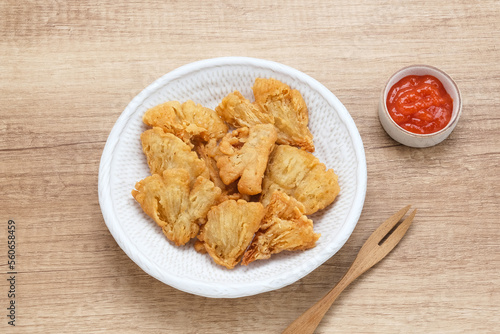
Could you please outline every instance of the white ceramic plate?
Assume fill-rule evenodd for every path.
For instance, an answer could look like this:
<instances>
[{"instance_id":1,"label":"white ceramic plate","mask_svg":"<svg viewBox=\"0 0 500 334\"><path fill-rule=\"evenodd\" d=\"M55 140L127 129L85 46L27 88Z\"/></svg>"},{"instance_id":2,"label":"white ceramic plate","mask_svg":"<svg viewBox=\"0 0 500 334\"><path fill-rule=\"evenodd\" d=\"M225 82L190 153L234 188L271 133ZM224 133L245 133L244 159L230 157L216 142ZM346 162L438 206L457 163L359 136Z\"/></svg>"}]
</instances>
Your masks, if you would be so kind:
<instances>
[{"instance_id":1,"label":"white ceramic plate","mask_svg":"<svg viewBox=\"0 0 500 334\"><path fill-rule=\"evenodd\" d=\"M326 88L317 81L301 72L281 64L253 58L227 57L200 61L183 66L165 75L149 86L133 99L118 119L109 136L102 155L99 173L99 200L105 223L118 244L131 259L148 274L173 287L186 292L207 297L232 298L252 295L277 289L292 284L318 267L336 253L344 244L352 232L360 216L365 197L367 178L366 163L363 145L355 124L342 103ZM309 110L309 126L314 136L315 156L338 174L341 191L335 202L324 210L312 215L315 231L322 234L315 248L302 252L285 252L275 255L269 260L257 261L247 266L237 266L233 271L216 265L209 256L197 253L192 246L192 241L183 247L177 247L168 241L154 221L146 216L130 194L136 182L150 174L140 143L140 134L148 128L142 122L142 116L147 109L169 100L185 101L189 99L213 109L230 92L237 90L253 101L252 86L256 77L273 77L301 91Z\"/></svg>"}]
</instances>

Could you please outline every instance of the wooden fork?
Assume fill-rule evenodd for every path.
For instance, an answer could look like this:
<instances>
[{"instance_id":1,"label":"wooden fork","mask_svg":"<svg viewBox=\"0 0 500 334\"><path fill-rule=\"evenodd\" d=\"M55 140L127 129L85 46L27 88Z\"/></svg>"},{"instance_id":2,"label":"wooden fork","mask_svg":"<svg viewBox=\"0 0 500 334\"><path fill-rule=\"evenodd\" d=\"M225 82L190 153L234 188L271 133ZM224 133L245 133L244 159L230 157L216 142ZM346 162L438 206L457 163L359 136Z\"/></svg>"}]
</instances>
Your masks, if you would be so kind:
<instances>
[{"instance_id":1,"label":"wooden fork","mask_svg":"<svg viewBox=\"0 0 500 334\"><path fill-rule=\"evenodd\" d=\"M380 261L396 246L403 237L410 226L416 213L416 209L402 222L398 224L403 216L409 211L410 204L393 215L374 231L361 248L356 258L346 273L336 285L319 301L286 328L283 334L302 334L313 333L319 324L325 314L342 291L352 282L358 277Z\"/></svg>"}]
</instances>

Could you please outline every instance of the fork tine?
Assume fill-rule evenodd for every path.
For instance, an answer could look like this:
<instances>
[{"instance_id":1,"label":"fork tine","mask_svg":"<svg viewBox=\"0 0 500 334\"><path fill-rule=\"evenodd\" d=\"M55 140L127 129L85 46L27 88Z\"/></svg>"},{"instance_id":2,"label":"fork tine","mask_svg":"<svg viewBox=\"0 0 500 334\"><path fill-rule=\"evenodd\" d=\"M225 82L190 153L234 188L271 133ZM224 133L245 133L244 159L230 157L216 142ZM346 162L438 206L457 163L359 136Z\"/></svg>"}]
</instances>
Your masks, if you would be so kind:
<instances>
[{"instance_id":1,"label":"fork tine","mask_svg":"<svg viewBox=\"0 0 500 334\"><path fill-rule=\"evenodd\" d=\"M390 252L399 242L403 237L409 228L415 216L417 210L415 208L409 215L387 238L380 246L386 254Z\"/></svg>"},{"instance_id":2,"label":"fork tine","mask_svg":"<svg viewBox=\"0 0 500 334\"><path fill-rule=\"evenodd\" d=\"M381 238L380 240L377 240L377 244L384 236L386 236L391 230L400 220L408 211L412 205L408 205L400 210L390 217L383 223L381 225L376 231L378 236L382 237Z\"/></svg>"}]
</instances>

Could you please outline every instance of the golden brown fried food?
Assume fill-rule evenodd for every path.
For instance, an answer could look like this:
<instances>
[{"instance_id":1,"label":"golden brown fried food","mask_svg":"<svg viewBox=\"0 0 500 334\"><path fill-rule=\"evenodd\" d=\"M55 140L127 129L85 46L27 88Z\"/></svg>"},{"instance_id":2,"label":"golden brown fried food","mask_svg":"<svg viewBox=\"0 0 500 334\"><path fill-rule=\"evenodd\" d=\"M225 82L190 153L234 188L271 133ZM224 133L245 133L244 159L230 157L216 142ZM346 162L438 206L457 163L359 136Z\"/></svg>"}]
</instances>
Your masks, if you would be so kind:
<instances>
[{"instance_id":1,"label":"golden brown fried food","mask_svg":"<svg viewBox=\"0 0 500 334\"><path fill-rule=\"evenodd\" d=\"M269 156L273 149L277 136L277 130L272 124L259 124L249 127L245 127L237 129L223 137L218 147L218 151L215 156L220 177L224 184L230 184L239 178L238 185L238 189L241 194L252 195L259 194L262 190L262 178L266 169Z\"/></svg>"},{"instance_id":2,"label":"golden brown fried food","mask_svg":"<svg viewBox=\"0 0 500 334\"><path fill-rule=\"evenodd\" d=\"M204 161L198 158L197 154L191 150L189 146L180 139L172 134L164 132L161 128L155 127L155 128L147 130L141 134L142 147L145 154L152 174L162 174L165 170L173 168L183 168L189 172L191 182L194 182L199 175L209 179L209 172L206 167Z\"/></svg>"},{"instance_id":3,"label":"golden brown fried food","mask_svg":"<svg viewBox=\"0 0 500 334\"><path fill-rule=\"evenodd\" d=\"M144 124L154 127L140 136L152 175L136 183L132 194L144 211L161 227L164 234L177 245L183 245L198 235L193 245L197 252L209 254L217 264L232 270L241 259L244 266L258 259L266 259L281 251L304 250L314 247L319 237L313 230L313 222L306 216L324 208L333 202L339 191L337 176L309 152L314 152L313 136L308 128L308 110L301 94L277 79L255 79L253 89L256 102L250 102L238 90L226 96L214 111L191 101L184 102L170 101L147 110L143 117ZM226 122L235 129L229 134Z\"/></svg>"},{"instance_id":4,"label":"golden brown fried food","mask_svg":"<svg viewBox=\"0 0 500 334\"><path fill-rule=\"evenodd\" d=\"M198 153L199 158L204 161L207 169L209 173L210 178L214 184L220 188L224 191L226 188L226 186L219 176L219 170L217 166L217 162L215 158L217 154L217 140L212 139L205 143L198 143L194 146L194 150Z\"/></svg>"},{"instance_id":5,"label":"golden brown fried food","mask_svg":"<svg viewBox=\"0 0 500 334\"><path fill-rule=\"evenodd\" d=\"M238 91L228 94L215 109L219 116L226 122L234 127L248 127L259 124L274 124L274 117L271 115L264 112L257 106L253 104Z\"/></svg>"},{"instance_id":6,"label":"golden brown fried food","mask_svg":"<svg viewBox=\"0 0 500 334\"><path fill-rule=\"evenodd\" d=\"M240 200L250 201L250 196L248 195L242 194L238 192L236 184L231 184L228 190L222 192L221 196L220 196L218 201L217 204L219 204L225 201L230 200Z\"/></svg>"},{"instance_id":7,"label":"golden brown fried food","mask_svg":"<svg viewBox=\"0 0 500 334\"><path fill-rule=\"evenodd\" d=\"M205 248L205 246L203 242L199 240L196 240L193 246L196 252L197 252L201 254L206 254L207 252Z\"/></svg>"},{"instance_id":8,"label":"golden brown fried food","mask_svg":"<svg viewBox=\"0 0 500 334\"><path fill-rule=\"evenodd\" d=\"M228 200L212 208L208 213L206 224L202 226L201 232L198 238L203 241L206 249L208 253L216 263L225 267L231 269L239 262L245 251L259 227L264 211L262 204L255 202L247 202L243 200Z\"/></svg>"},{"instance_id":9,"label":"golden brown fried food","mask_svg":"<svg viewBox=\"0 0 500 334\"><path fill-rule=\"evenodd\" d=\"M269 259L271 255L286 250L290 251L299 250L306 250L314 247L316 242L321 235L313 232L313 222L304 215L305 208L304 205L280 191L275 191L272 196L259 229L254 238L250 246L243 256L242 265L247 265L256 260Z\"/></svg>"},{"instance_id":10,"label":"golden brown fried food","mask_svg":"<svg viewBox=\"0 0 500 334\"><path fill-rule=\"evenodd\" d=\"M190 100L182 104L177 101L171 101L156 106L146 111L143 117L143 122L149 126L162 128L166 132L171 133L182 139L187 143L192 139L199 139L207 142L211 138L221 139L228 131L227 127L214 110L205 107Z\"/></svg>"},{"instance_id":11,"label":"golden brown fried food","mask_svg":"<svg viewBox=\"0 0 500 334\"><path fill-rule=\"evenodd\" d=\"M221 179L219 174L219 170L215 157L219 154L217 148L217 143L215 139L211 139L207 144L200 143L196 143L194 149L198 154L201 160L205 162L208 172L209 170L210 179L213 183L223 191L219 199L218 203L231 199L236 200L240 199L249 200L249 195L239 194L236 181L226 186Z\"/></svg>"},{"instance_id":12,"label":"golden brown fried food","mask_svg":"<svg viewBox=\"0 0 500 334\"><path fill-rule=\"evenodd\" d=\"M163 233L172 241L177 245L183 245L198 234L199 230L199 222L203 220L220 195L221 190L210 181L203 177L199 176L191 187L190 184L190 176L187 170L181 169L170 169L163 171L162 175L155 174L144 179L136 183L135 188L132 192L133 196L141 206L144 212L150 216L162 229Z\"/></svg>"},{"instance_id":13,"label":"golden brown fried food","mask_svg":"<svg viewBox=\"0 0 500 334\"><path fill-rule=\"evenodd\" d=\"M286 144L300 147L310 152L314 152L313 137L308 127L308 110L304 100L298 90L292 89L287 85L275 79L269 79L257 78L252 89L255 97L255 104L266 113L274 116L274 124L279 130L277 144Z\"/></svg>"},{"instance_id":14,"label":"golden brown fried food","mask_svg":"<svg viewBox=\"0 0 500 334\"><path fill-rule=\"evenodd\" d=\"M305 206L305 214L308 215L324 208L334 201L340 190L337 176L331 168L327 170L325 165L320 162L314 155L303 150L287 145L278 145L274 150L270 157L267 169L264 176L261 200L264 206L268 205L274 191L280 190L295 198Z\"/></svg>"}]
</instances>

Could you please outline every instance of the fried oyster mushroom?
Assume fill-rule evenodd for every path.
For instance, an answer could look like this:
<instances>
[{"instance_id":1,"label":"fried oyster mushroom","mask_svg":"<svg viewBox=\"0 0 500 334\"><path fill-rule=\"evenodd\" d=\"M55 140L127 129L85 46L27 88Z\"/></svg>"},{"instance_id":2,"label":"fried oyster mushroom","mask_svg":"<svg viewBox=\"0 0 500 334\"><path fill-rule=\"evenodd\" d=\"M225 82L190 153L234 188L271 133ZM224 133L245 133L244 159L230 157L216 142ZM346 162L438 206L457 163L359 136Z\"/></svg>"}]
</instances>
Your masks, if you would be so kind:
<instances>
[{"instance_id":1,"label":"fried oyster mushroom","mask_svg":"<svg viewBox=\"0 0 500 334\"><path fill-rule=\"evenodd\" d=\"M155 127L155 128L147 130L141 134L141 139L143 151L146 155L148 164L150 168L151 174L162 174L165 170L173 168L182 168L189 172L191 182L194 182L199 175L209 179L209 172L203 160L199 159L196 153L192 151L188 145L180 139L172 134L164 132L161 128Z\"/></svg>"},{"instance_id":2,"label":"fried oyster mushroom","mask_svg":"<svg viewBox=\"0 0 500 334\"><path fill-rule=\"evenodd\" d=\"M274 117L274 124L279 130L277 144L286 144L296 146L310 152L314 152L313 136L308 127L308 110L305 102L302 96L298 90L292 89L287 85L275 79L269 79L257 78L252 89L255 97L255 103L260 109Z\"/></svg>"},{"instance_id":3,"label":"fried oyster mushroom","mask_svg":"<svg viewBox=\"0 0 500 334\"><path fill-rule=\"evenodd\" d=\"M170 101L156 106L147 110L143 117L143 122L149 126L162 128L166 132L171 133L188 143L193 139L207 141L211 138L219 139L227 133L228 129L226 125L220 118L214 110L204 107L200 104L195 104L193 101L189 100L183 103L176 101Z\"/></svg>"},{"instance_id":4,"label":"fried oyster mushroom","mask_svg":"<svg viewBox=\"0 0 500 334\"><path fill-rule=\"evenodd\" d=\"M235 127L247 127L258 124L273 124L279 129L277 141L278 144L285 144L300 147L310 152L314 152L313 136L308 127L308 109L302 96L298 90L291 89L289 86L275 79L269 79L257 78L254 83L253 90L255 101L253 104L238 91L228 94L216 108L216 111L223 120Z\"/></svg>"},{"instance_id":5,"label":"fried oyster mushroom","mask_svg":"<svg viewBox=\"0 0 500 334\"><path fill-rule=\"evenodd\" d=\"M274 117L271 115L266 113L257 106L253 104L238 91L235 91L227 95L215 109L219 116L226 122L234 127L248 127L259 124L274 124Z\"/></svg>"},{"instance_id":6,"label":"fried oyster mushroom","mask_svg":"<svg viewBox=\"0 0 500 334\"><path fill-rule=\"evenodd\" d=\"M201 160L205 162L207 170L208 170L210 179L214 184L222 190L222 194L219 198L219 203L231 199L236 200L240 199L249 200L249 196L239 193L236 182L226 185L220 178L220 172L215 157L218 153L217 148L217 142L215 139L211 139L208 143L197 143L194 148L194 149L198 154Z\"/></svg>"},{"instance_id":7,"label":"fried oyster mushroom","mask_svg":"<svg viewBox=\"0 0 500 334\"><path fill-rule=\"evenodd\" d=\"M199 231L199 223L203 223L206 216L211 207L215 204L222 191L210 181L202 176L198 177L192 186L190 186L190 177L189 172L183 169L169 169L162 172L162 175L156 174L149 176L142 180L136 183L135 188L132 192L132 195L141 206L144 212L150 216L161 228L166 237L172 241L178 246L186 244L189 240L197 235Z\"/></svg>"},{"instance_id":8,"label":"fried oyster mushroom","mask_svg":"<svg viewBox=\"0 0 500 334\"><path fill-rule=\"evenodd\" d=\"M269 259L271 255L285 251L306 250L314 247L321 234L314 233L313 227L313 221L304 216L305 206L293 198L280 191L275 191L272 196L258 231L255 236L250 246L243 256L242 265L247 265L256 260Z\"/></svg>"},{"instance_id":9,"label":"fried oyster mushroom","mask_svg":"<svg viewBox=\"0 0 500 334\"><path fill-rule=\"evenodd\" d=\"M249 128L245 127L237 129L223 137L215 154L220 177L224 184L228 185L239 179L238 184L238 189L241 194L252 195L261 193L262 189L262 179L267 166L269 156L273 149L277 136L277 130L273 125L267 124L259 124Z\"/></svg>"},{"instance_id":10,"label":"fried oyster mushroom","mask_svg":"<svg viewBox=\"0 0 500 334\"><path fill-rule=\"evenodd\" d=\"M198 239L203 242L206 250L216 263L229 269L233 269L240 260L258 228L264 215L264 209L261 203L255 202L247 202L243 200L228 200L216 206L215 206L208 212L206 224L203 225Z\"/></svg>"},{"instance_id":11,"label":"fried oyster mushroom","mask_svg":"<svg viewBox=\"0 0 500 334\"><path fill-rule=\"evenodd\" d=\"M340 190L338 182L338 177L332 169L327 169L325 165L318 160L315 156L308 152L288 145L278 145L274 150L270 157L267 169L264 176L263 183L263 191L261 197L261 203L266 207L270 202L274 191L280 190L302 203L305 207L305 214L309 215L323 209L334 201Z\"/></svg>"}]
</instances>

